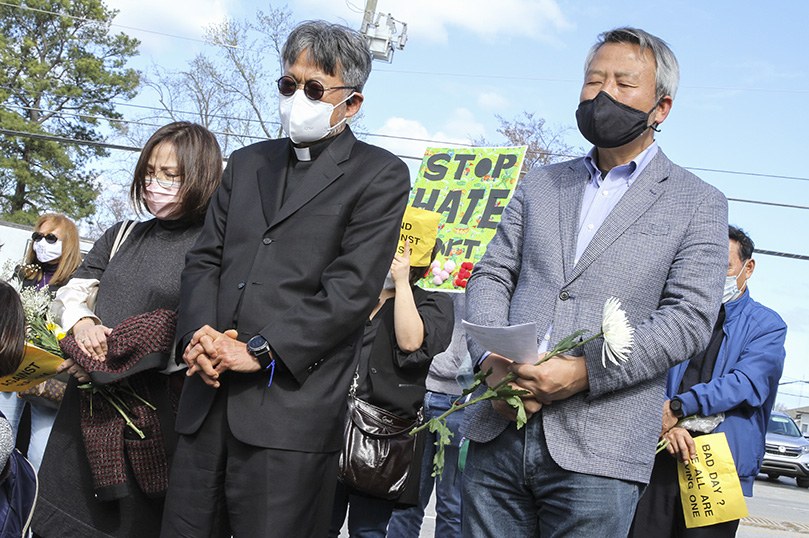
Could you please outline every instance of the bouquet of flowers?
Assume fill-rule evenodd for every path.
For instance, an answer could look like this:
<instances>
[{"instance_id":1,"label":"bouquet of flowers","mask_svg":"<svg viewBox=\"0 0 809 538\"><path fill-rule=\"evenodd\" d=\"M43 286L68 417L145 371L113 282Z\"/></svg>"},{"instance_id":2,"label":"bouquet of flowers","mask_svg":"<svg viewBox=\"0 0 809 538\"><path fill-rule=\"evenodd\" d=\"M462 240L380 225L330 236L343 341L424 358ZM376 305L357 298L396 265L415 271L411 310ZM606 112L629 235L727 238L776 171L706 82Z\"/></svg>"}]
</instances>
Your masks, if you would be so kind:
<instances>
[{"instance_id":1,"label":"bouquet of flowers","mask_svg":"<svg viewBox=\"0 0 809 538\"><path fill-rule=\"evenodd\" d=\"M23 288L19 274L26 266L7 261L2 268L2 275L13 274L8 281L19 293L25 314L26 320L26 341L31 344L63 360L64 356L59 346L59 340L65 337L65 333L55 321L50 312L50 305L53 297L46 286L38 290L33 287Z\"/></svg>"},{"instance_id":2,"label":"bouquet of flowers","mask_svg":"<svg viewBox=\"0 0 809 538\"><path fill-rule=\"evenodd\" d=\"M446 424L446 417L459 410L485 400L503 400L516 409L518 430L526 424L527 418L521 396L531 394L527 391L515 388L509 384L517 379L516 374L510 373L499 383L487 389L483 394L464 403L459 403L484 383L493 370L477 373L471 386L467 388L449 410L439 416L412 430L411 435L425 429L437 434L433 476L441 476L444 468L445 448L451 441L452 434ZM632 347L634 330L630 325L618 299L611 297L605 303L602 314L602 327L600 333L585 339L581 339L587 330L578 330L564 339L533 365L537 366L553 357L567 353L575 348L601 337L605 338L602 350L602 364L605 368L607 360L616 365L621 361L625 361Z\"/></svg>"}]
</instances>

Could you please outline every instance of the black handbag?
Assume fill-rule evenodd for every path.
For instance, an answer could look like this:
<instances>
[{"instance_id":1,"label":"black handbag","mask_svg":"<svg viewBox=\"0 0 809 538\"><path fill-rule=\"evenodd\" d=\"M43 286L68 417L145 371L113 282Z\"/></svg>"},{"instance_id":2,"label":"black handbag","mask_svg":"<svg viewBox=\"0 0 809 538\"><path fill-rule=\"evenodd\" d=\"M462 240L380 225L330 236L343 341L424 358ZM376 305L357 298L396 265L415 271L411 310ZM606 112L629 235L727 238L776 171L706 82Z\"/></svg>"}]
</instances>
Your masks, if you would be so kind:
<instances>
[{"instance_id":1,"label":"black handbag","mask_svg":"<svg viewBox=\"0 0 809 538\"><path fill-rule=\"evenodd\" d=\"M419 425L422 419L420 410L416 420L402 418L356 397L352 389L348 401L348 408L344 432L344 441L339 460L339 477L344 484L361 492L377 497L390 500L398 498L404 491L411 473L411 466L415 460L417 436L408 433L415 427Z\"/></svg>"}]
</instances>

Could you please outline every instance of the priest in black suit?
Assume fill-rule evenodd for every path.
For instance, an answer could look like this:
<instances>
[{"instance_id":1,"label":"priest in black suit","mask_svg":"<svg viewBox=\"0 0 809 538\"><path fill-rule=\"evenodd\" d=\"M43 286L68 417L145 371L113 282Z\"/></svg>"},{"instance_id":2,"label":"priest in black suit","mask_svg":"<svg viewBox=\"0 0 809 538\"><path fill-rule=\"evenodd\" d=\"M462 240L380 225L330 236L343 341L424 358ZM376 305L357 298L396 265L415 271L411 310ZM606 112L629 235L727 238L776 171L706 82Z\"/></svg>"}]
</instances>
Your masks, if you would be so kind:
<instances>
[{"instance_id":1,"label":"priest in black suit","mask_svg":"<svg viewBox=\"0 0 809 538\"><path fill-rule=\"evenodd\" d=\"M371 55L362 37L348 28L319 21L304 23L292 31L282 51L285 73L278 81L281 121L289 138L260 142L232 153L219 188L212 201L202 233L189 253L183 275L178 327L178 353L189 367L179 406L177 428L181 435L173 466L163 522L163 537L308 537L325 536L331 511L346 401L364 321L374 306L393 255L410 185L405 163L385 150L358 141L344 121L358 112L364 99L361 92L371 68Z\"/></svg>"}]
</instances>

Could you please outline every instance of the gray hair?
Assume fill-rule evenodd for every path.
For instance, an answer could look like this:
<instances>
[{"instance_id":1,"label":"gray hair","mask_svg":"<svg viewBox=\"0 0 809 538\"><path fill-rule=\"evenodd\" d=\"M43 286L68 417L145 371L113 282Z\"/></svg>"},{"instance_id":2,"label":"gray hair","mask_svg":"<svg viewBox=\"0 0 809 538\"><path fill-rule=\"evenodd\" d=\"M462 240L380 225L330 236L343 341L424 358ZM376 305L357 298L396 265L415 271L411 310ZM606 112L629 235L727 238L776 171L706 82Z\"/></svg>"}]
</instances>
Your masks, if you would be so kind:
<instances>
[{"instance_id":1,"label":"gray hair","mask_svg":"<svg viewBox=\"0 0 809 538\"><path fill-rule=\"evenodd\" d=\"M306 51L311 62L326 74L339 77L344 85L354 88L357 92L361 92L371 71L371 53L365 40L358 32L344 26L321 21L305 21L293 29L281 51L281 59L286 64L293 65L302 52Z\"/></svg>"},{"instance_id":2,"label":"gray hair","mask_svg":"<svg viewBox=\"0 0 809 538\"><path fill-rule=\"evenodd\" d=\"M655 76L656 86L656 95L658 99L668 94L674 99L679 83L679 66L676 58L666 42L659 38L640 29L629 27L622 27L601 33L598 37L596 42L588 53L585 63L585 76L597 52L604 43L627 43L639 45L642 52L649 48L656 62Z\"/></svg>"}]
</instances>

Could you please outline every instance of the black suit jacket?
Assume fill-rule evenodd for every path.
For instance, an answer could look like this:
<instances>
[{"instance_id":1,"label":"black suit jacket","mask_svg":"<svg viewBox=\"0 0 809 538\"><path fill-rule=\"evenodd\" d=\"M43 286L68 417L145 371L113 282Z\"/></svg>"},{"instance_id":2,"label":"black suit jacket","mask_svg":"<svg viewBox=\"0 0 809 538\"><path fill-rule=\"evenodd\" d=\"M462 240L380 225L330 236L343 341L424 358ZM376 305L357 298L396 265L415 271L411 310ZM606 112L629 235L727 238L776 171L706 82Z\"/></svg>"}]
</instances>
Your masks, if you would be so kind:
<instances>
[{"instance_id":1,"label":"black suit jacket","mask_svg":"<svg viewBox=\"0 0 809 538\"><path fill-rule=\"evenodd\" d=\"M221 377L221 389L208 388L197 376L188 379L182 393L176 429L185 435L196 432L207 414L216 390L227 391L228 424L235 438L255 446L312 452L328 452L340 449L346 397L353 371L363 324L375 304L392 259L410 186L408 169L403 162L385 150L356 140L347 127L318 157L300 183L282 206L283 184L292 149L289 139L260 142L232 153L220 187L213 197L200 238L188 254L182 278L177 337L183 342L206 323L221 331L237 328L241 342L259 333L268 341L283 368L277 368L270 388L268 371L246 374L228 372Z\"/></svg>"}]
</instances>

